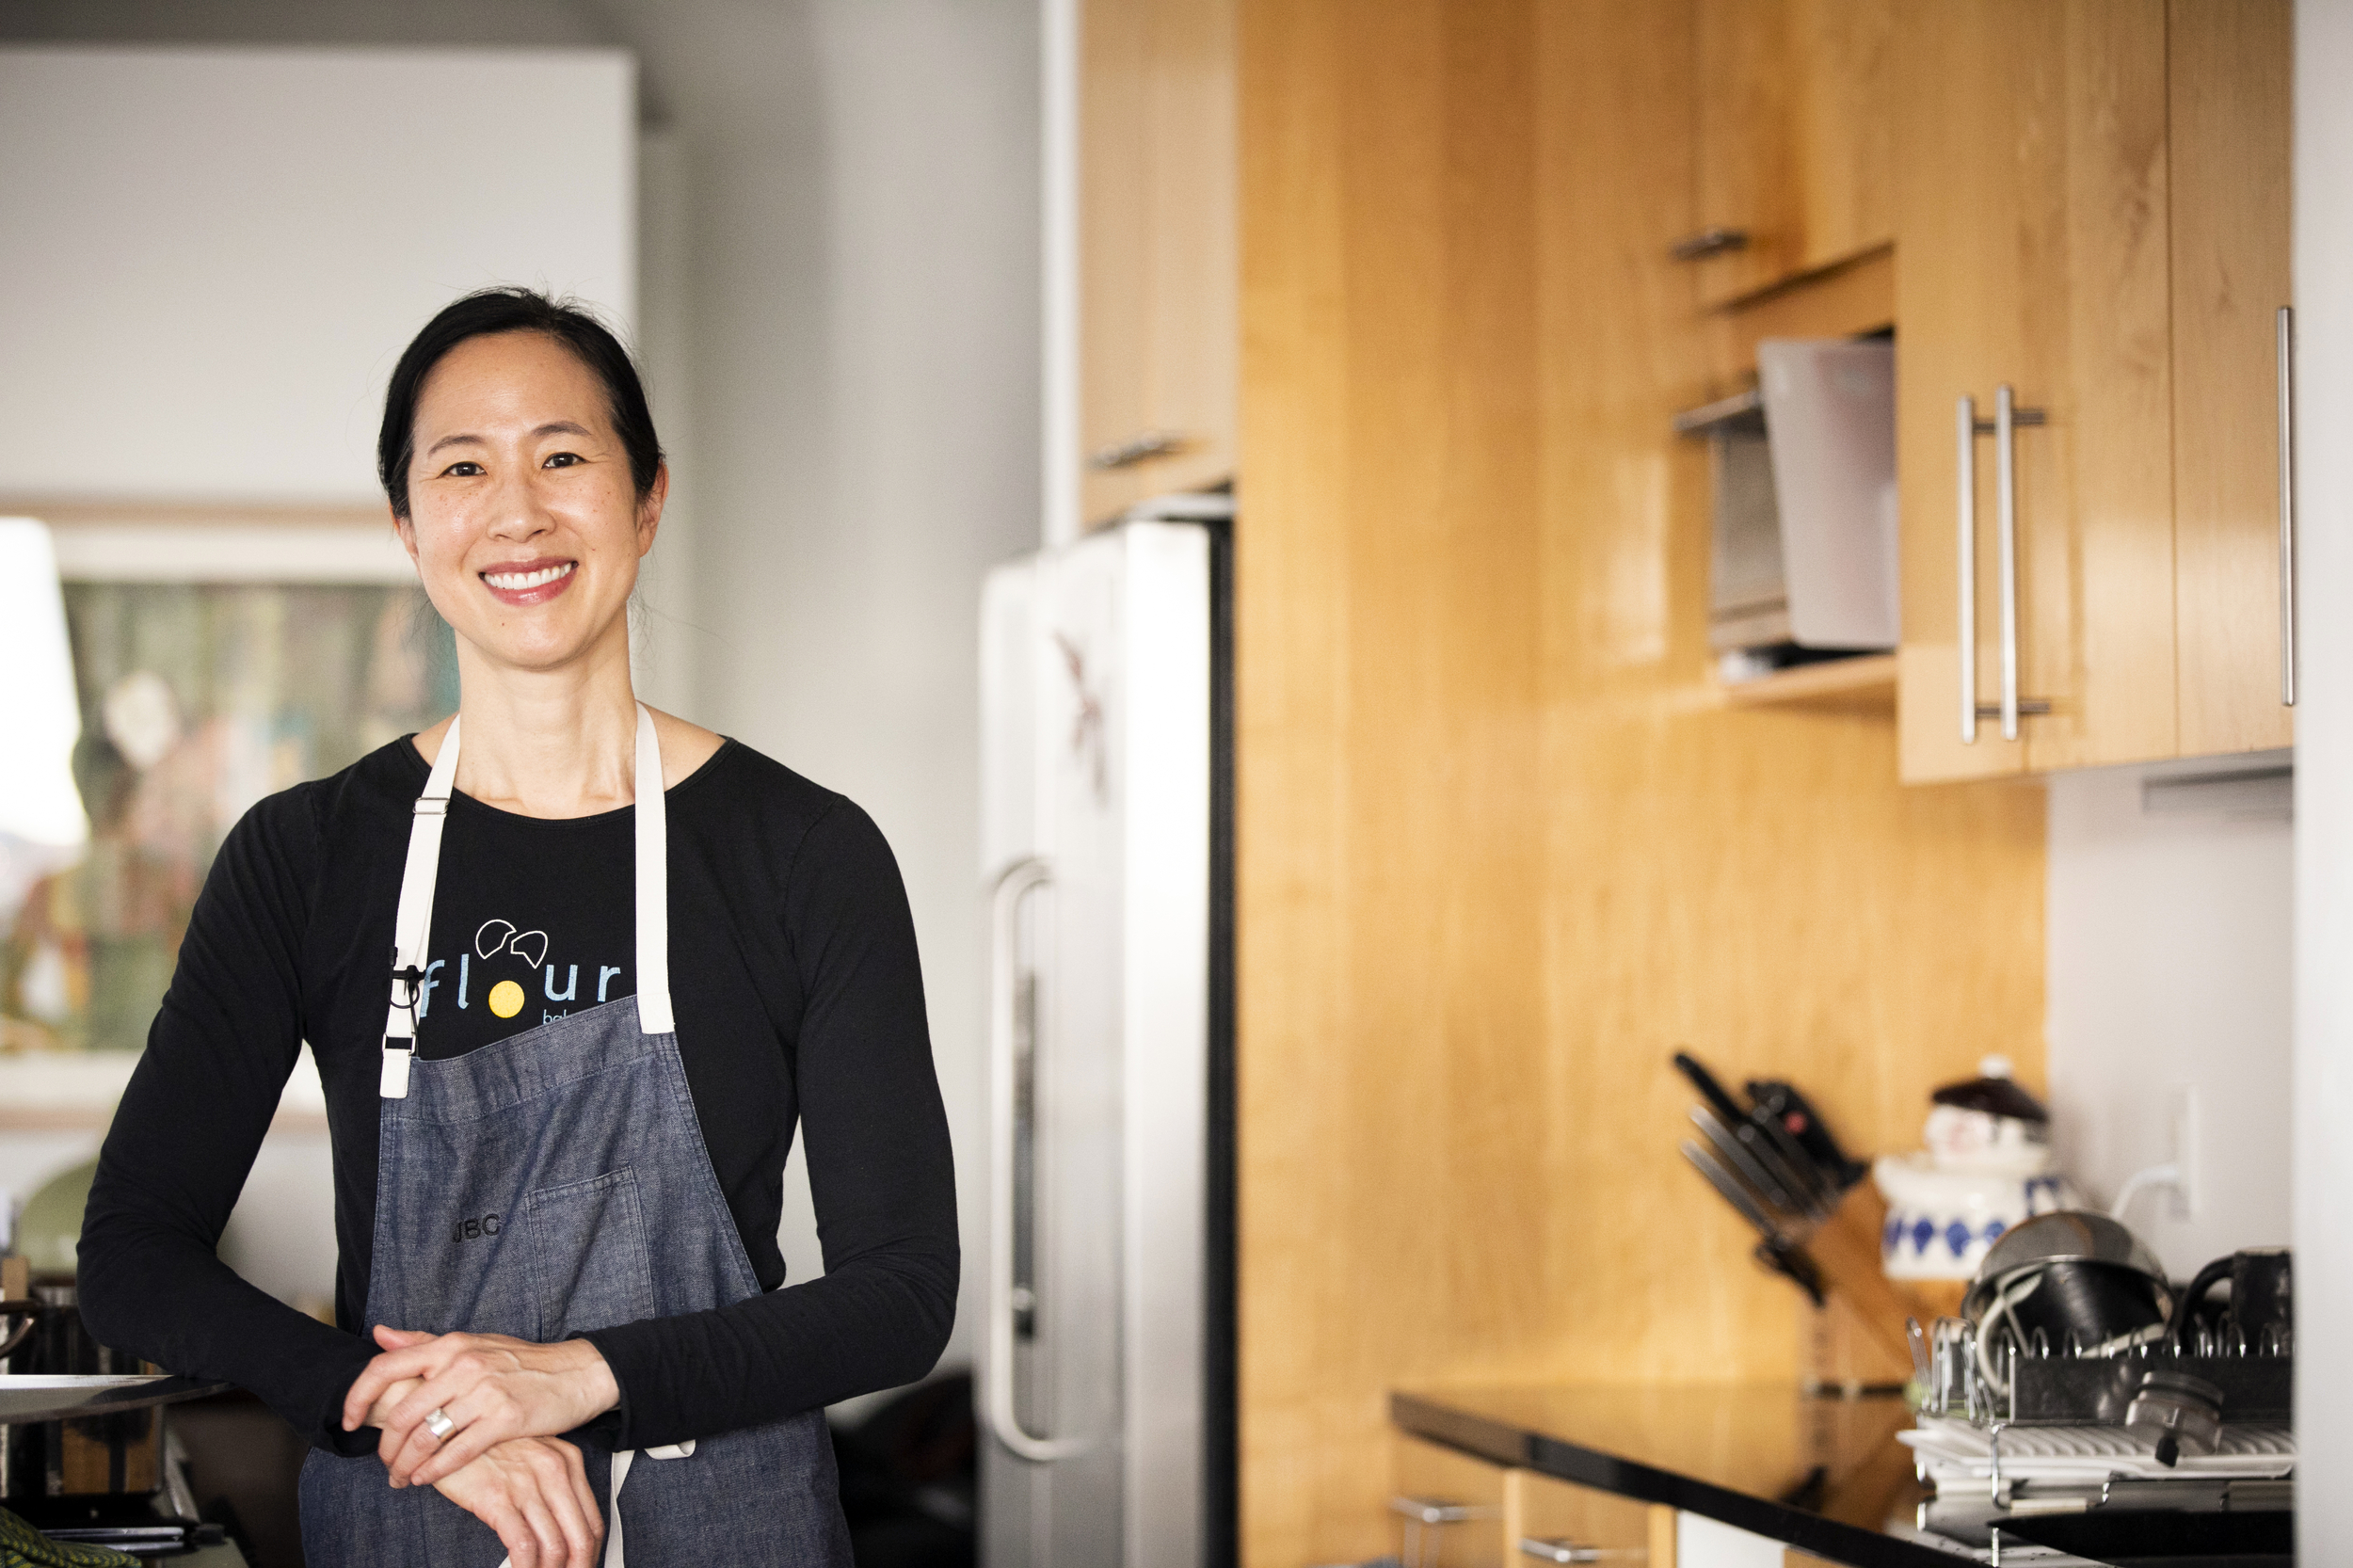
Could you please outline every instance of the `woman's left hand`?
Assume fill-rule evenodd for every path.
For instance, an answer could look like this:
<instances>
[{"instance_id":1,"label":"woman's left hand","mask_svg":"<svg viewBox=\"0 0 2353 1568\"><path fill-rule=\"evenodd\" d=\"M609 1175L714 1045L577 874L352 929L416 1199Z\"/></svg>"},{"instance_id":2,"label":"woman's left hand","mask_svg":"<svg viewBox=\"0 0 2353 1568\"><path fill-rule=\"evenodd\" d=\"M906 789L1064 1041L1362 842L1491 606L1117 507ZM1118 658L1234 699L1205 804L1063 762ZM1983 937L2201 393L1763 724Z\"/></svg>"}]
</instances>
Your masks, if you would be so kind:
<instances>
[{"instance_id":1,"label":"woman's left hand","mask_svg":"<svg viewBox=\"0 0 2353 1568\"><path fill-rule=\"evenodd\" d=\"M542 1344L504 1336L456 1333L438 1336L378 1326L374 1336L384 1349L355 1380L344 1404L344 1426L349 1432L372 1421L382 1429L378 1450L394 1487L435 1484L500 1443L518 1437L554 1436L571 1431L618 1403L619 1392L610 1368L593 1344L580 1338ZM424 1422L437 1408L456 1426L445 1440L436 1438Z\"/></svg>"}]
</instances>

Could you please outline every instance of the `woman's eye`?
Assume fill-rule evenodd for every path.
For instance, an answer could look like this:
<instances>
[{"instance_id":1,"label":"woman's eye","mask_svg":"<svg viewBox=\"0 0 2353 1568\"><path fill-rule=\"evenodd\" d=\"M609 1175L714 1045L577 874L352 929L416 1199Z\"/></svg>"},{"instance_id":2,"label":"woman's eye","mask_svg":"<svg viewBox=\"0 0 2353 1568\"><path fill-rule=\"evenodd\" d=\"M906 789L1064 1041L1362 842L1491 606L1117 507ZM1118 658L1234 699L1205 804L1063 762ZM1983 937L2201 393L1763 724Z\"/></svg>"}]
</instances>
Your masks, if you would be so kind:
<instances>
[{"instance_id":1,"label":"woman's eye","mask_svg":"<svg viewBox=\"0 0 2353 1568\"><path fill-rule=\"evenodd\" d=\"M486 472L479 463L472 460L460 460L442 471L442 477L466 477L478 476Z\"/></svg>"},{"instance_id":2,"label":"woman's eye","mask_svg":"<svg viewBox=\"0 0 2353 1568\"><path fill-rule=\"evenodd\" d=\"M543 468L556 468L575 466L584 461L578 455L568 452L559 452L549 456L543 463Z\"/></svg>"}]
</instances>

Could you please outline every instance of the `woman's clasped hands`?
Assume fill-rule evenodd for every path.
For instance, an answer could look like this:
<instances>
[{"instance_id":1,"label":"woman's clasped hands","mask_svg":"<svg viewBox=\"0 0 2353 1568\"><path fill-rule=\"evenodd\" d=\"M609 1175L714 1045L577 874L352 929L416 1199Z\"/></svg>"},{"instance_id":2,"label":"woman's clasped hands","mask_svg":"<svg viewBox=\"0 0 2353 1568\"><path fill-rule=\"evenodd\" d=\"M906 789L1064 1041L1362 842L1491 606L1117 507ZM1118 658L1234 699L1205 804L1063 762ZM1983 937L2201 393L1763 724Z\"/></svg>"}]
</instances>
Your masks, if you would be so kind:
<instances>
[{"instance_id":1,"label":"woman's clasped hands","mask_svg":"<svg viewBox=\"0 0 2353 1568\"><path fill-rule=\"evenodd\" d=\"M585 1339L542 1344L499 1335L433 1335L378 1326L374 1334L382 1350L353 1383L342 1411L344 1431L374 1425L380 1431L378 1452L392 1486L431 1485L497 1531L516 1568L593 1568L604 1529L576 1447L560 1437L617 1404L618 1386L601 1354Z\"/></svg>"}]
</instances>

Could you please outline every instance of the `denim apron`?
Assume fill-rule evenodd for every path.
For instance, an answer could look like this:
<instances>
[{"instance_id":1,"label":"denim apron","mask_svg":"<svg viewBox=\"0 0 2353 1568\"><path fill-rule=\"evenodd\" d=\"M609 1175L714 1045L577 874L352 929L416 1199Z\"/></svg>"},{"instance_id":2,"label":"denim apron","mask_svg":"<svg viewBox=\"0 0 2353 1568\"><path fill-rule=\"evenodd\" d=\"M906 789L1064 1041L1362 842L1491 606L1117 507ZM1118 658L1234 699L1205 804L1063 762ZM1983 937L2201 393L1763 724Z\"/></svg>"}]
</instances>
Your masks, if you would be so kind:
<instances>
[{"instance_id":1,"label":"denim apron","mask_svg":"<svg viewBox=\"0 0 2353 1568\"><path fill-rule=\"evenodd\" d=\"M395 973L382 1060L376 1203L367 1322L422 1331L496 1333L546 1343L604 1326L722 1307L760 1292L706 1151L677 1043L669 999L665 810L659 752L650 714L639 707L635 753L636 994L561 1017L452 1060L416 1060L413 1001L428 936L441 832L458 756L458 724L453 721L416 808L396 920ZM848 1568L850 1555L830 1440L821 1411L634 1454L574 1433L607 1528L603 1568L736 1564ZM301 1469L300 1498L305 1557L314 1568L504 1568L497 1534L429 1486L392 1490L376 1455L344 1458L313 1448Z\"/></svg>"}]
</instances>

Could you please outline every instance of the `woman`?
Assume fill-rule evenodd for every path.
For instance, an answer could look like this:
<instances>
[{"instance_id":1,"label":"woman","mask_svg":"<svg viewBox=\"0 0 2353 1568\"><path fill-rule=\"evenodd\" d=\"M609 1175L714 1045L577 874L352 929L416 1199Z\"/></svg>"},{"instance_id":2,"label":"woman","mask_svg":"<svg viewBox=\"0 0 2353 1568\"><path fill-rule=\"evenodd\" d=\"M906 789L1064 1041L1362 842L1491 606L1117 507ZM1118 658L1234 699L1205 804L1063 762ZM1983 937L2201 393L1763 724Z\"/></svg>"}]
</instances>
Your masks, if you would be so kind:
<instances>
[{"instance_id":1,"label":"woman","mask_svg":"<svg viewBox=\"0 0 2353 1568\"><path fill-rule=\"evenodd\" d=\"M229 836L196 908L168 995L104 1149L79 1254L85 1311L97 1336L179 1371L232 1380L260 1394L313 1444L301 1482L305 1555L317 1567L595 1563L847 1563L824 1403L923 1376L946 1342L958 1276L951 1156L928 1046L913 933L894 860L859 809L738 744L634 702L625 611L669 482L641 387L624 349L589 314L528 291L493 289L456 301L423 328L392 375L377 459L394 522L434 604L457 633L460 711L441 725L258 805ZM317 1056L333 1131L341 1324L319 1324L238 1280L214 1252L302 1040ZM781 1168L800 1121L827 1272L788 1289L776 1243Z\"/></svg>"}]
</instances>

